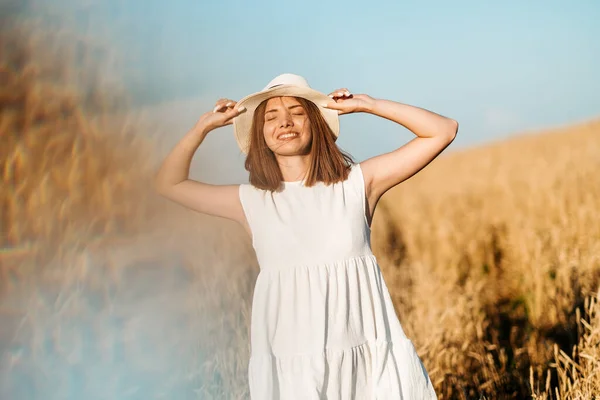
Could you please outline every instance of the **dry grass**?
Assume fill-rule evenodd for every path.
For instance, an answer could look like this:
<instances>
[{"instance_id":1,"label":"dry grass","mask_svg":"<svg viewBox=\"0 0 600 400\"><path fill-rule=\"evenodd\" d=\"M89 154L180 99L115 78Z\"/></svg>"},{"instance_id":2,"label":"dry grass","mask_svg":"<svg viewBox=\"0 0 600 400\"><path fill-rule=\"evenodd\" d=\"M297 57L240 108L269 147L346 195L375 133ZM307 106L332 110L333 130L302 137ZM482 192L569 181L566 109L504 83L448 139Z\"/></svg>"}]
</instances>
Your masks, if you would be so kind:
<instances>
[{"instance_id":1,"label":"dry grass","mask_svg":"<svg viewBox=\"0 0 600 400\"><path fill-rule=\"evenodd\" d=\"M438 392L445 398L472 398L482 395L510 398L523 398L531 394L528 377L530 367L536 380L544 376L553 356L554 343L568 351L577 343L577 310L582 308L585 298L597 290L600 265L600 182L597 176L600 166L600 122L591 122L538 135L527 135L489 146L450 155L437 160L419 175L387 194L376 217L375 243L390 287L394 292L401 320L419 345Z\"/></svg>"},{"instance_id":2,"label":"dry grass","mask_svg":"<svg viewBox=\"0 0 600 400\"><path fill-rule=\"evenodd\" d=\"M578 345L574 346L570 355L554 344L554 363L550 366L554 369L548 372L545 386L535 381L532 374L530 383L535 392L534 399L545 400L550 398L570 400L579 399L592 399L597 397L600 392L600 307L598 303L598 293L596 295L586 299L584 307L585 316L580 319L577 327L580 340ZM559 383L552 388L553 371L557 377Z\"/></svg>"},{"instance_id":3,"label":"dry grass","mask_svg":"<svg viewBox=\"0 0 600 400\"><path fill-rule=\"evenodd\" d=\"M241 399L247 397L248 330L251 298L257 267L248 238L235 224L192 214L157 199L149 190L149 180L157 160L147 129L127 110L122 91L101 78L94 45L61 31L49 31L23 22L2 25L0 36L0 165L2 171L0 258L0 398L172 398ZM600 390L598 374L600 321L597 299L600 265L600 122L592 122L541 134L524 136L500 143L442 157L417 176L386 195L378 207L373 228L373 243L405 330L416 343L441 399L501 398L592 399ZM114 118L115 105L125 117Z\"/></svg>"},{"instance_id":4,"label":"dry grass","mask_svg":"<svg viewBox=\"0 0 600 400\"><path fill-rule=\"evenodd\" d=\"M144 178L152 166L142 155L151 153L152 148L135 133L132 118L116 120L110 116L114 108L126 105L118 87L102 88L102 81L93 79L85 65L99 65L98 56L92 56L94 46L62 32L40 32L35 24L22 22L17 24L5 24L0 39L1 62L0 67L0 130L2 145L0 152L3 191L0 195L2 210L2 236L0 242L5 246L23 245L34 240L87 240L92 236L127 231L140 222L134 218L144 215L136 211L138 198L148 191Z\"/></svg>"}]
</instances>

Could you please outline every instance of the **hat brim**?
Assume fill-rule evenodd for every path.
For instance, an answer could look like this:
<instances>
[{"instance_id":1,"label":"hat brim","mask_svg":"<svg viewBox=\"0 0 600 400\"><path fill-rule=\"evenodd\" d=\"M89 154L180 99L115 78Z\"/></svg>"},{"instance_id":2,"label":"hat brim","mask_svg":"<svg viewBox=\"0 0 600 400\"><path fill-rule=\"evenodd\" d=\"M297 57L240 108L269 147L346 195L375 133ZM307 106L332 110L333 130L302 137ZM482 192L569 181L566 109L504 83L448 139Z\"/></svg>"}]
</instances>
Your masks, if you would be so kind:
<instances>
[{"instance_id":1,"label":"hat brim","mask_svg":"<svg viewBox=\"0 0 600 400\"><path fill-rule=\"evenodd\" d=\"M250 146L250 132L255 111L258 106L265 100L275 97L298 97L303 98L312 102L318 107L325 120L333 132L336 138L339 136L339 120L338 111L323 107L331 101L331 98L320 92L310 88L288 85L281 85L270 89L252 94L242 99L237 103L236 107L246 106L246 111L245 111L233 119L234 134L239 147L243 153L247 154Z\"/></svg>"}]
</instances>

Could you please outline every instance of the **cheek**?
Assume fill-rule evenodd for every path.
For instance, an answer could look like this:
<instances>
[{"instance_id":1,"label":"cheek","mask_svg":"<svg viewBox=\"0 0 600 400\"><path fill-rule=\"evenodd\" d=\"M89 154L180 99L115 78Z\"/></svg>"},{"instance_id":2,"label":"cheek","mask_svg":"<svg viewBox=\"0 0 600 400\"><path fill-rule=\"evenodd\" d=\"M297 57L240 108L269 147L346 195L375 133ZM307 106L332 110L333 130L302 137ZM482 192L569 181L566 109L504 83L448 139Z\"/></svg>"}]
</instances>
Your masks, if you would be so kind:
<instances>
[{"instance_id":1,"label":"cheek","mask_svg":"<svg viewBox=\"0 0 600 400\"><path fill-rule=\"evenodd\" d=\"M263 127L263 136L264 136L266 141L269 141L272 135L274 130L271 124L265 123Z\"/></svg>"},{"instance_id":2,"label":"cheek","mask_svg":"<svg viewBox=\"0 0 600 400\"><path fill-rule=\"evenodd\" d=\"M311 128L310 121L306 119L302 123L302 131L307 134L310 135L311 135Z\"/></svg>"}]
</instances>

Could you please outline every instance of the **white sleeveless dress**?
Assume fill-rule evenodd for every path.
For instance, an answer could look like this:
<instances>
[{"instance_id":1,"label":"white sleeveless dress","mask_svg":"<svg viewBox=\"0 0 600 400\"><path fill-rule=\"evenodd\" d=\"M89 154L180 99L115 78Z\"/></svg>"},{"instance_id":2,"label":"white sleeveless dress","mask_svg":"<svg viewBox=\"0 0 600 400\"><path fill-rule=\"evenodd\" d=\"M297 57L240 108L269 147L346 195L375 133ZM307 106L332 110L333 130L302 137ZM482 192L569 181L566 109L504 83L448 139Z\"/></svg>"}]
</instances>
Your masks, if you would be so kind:
<instances>
[{"instance_id":1,"label":"white sleeveless dress","mask_svg":"<svg viewBox=\"0 0 600 400\"><path fill-rule=\"evenodd\" d=\"M360 164L354 164L347 180L333 185L318 184L310 189L300 182L285 182L283 191L271 193L248 184L240 185L239 196L253 236L252 240L260 267L253 298L251 325L251 354L248 371L250 392L252 400L291 399L312 400L329 399L344 400L395 399L416 400L436 398L431 382L411 342L406 336L395 313L391 298L370 245L370 229L366 220L365 186Z\"/></svg>"}]
</instances>

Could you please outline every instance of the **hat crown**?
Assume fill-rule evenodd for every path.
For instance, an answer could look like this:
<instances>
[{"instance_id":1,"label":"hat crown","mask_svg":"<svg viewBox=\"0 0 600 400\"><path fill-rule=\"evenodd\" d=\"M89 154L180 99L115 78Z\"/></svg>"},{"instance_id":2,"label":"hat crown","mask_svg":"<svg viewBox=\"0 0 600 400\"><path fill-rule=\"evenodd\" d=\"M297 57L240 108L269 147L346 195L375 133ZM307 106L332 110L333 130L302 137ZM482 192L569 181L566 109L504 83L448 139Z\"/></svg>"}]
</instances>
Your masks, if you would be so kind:
<instances>
[{"instance_id":1,"label":"hat crown","mask_svg":"<svg viewBox=\"0 0 600 400\"><path fill-rule=\"evenodd\" d=\"M289 85L301 87L310 88L309 84L305 78L301 76L289 73L285 73L276 77L270 82L267 85L263 90L267 90L277 86L285 85Z\"/></svg>"}]
</instances>

